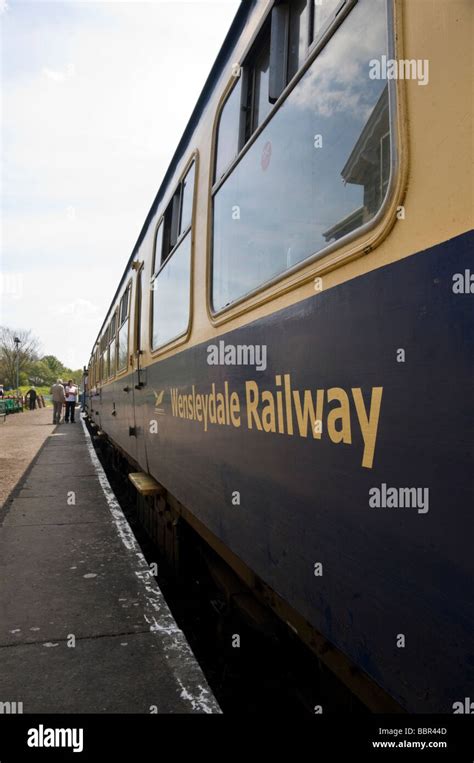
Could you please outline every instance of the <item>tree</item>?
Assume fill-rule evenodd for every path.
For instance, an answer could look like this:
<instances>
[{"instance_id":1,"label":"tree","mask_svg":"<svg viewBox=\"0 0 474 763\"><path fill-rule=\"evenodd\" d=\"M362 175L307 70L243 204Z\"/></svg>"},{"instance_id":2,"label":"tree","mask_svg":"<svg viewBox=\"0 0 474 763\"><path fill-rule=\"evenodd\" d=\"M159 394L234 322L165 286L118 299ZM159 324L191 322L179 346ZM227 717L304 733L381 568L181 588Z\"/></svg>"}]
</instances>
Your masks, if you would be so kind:
<instances>
[{"instance_id":1,"label":"tree","mask_svg":"<svg viewBox=\"0 0 474 763\"><path fill-rule=\"evenodd\" d=\"M38 359L39 342L29 330L13 330L6 327L0 327L0 377L6 387L16 388L16 382L17 366L21 375L28 371L32 363ZM18 347L14 340L16 338L21 339Z\"/></svg>"},{"instance_id":2,"label":"tree","mask_svg":"<svg viewBox=\"0 0 474 763\"><path fill-rule=\"evenodd\" d=\"M50 366L46 363L44 358L32 363L29 368L28 375L29 382L38 386L50 386L55 382L58 377L58 375L52 372Z\"/></svg>"},{"instance_id":3,"label":"tree","mask_svg":"<svg viewBox=\"0 0 474 763\"><path fill-rule=\"evenodd\" d=\"M4 327L0 327L0 382L7 387L16 388L17 349L14 339L19 337L20 341L18 350L19 372L20 385L33 384L37 386L51 386L60 377L64 382L72 378L80 385L82 378L82 369L72 370L64 366L58 358L52 355L39 356L39 341L28 331L17 331Z\"/></svg>"},{"instance_id":4,"label":"tree","mask_svg":"<svg viewBox=\"0 0 474 763\"><path fill-rule=\"evenodd\" d=\"M42 362L46 364L50 371L51 377L54 377L53 384L58 378L62 378L66 370L64 366L59 359L52 355L46 355L41 358Z\"/></svg>"}]
</instances>

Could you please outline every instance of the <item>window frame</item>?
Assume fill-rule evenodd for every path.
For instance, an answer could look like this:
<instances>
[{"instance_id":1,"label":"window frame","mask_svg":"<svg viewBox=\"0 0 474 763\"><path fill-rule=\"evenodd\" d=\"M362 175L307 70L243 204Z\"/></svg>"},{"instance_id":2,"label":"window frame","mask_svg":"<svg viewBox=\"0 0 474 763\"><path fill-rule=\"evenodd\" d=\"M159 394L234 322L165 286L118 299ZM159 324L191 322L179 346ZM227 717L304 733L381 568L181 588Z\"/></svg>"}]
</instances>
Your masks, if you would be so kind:
<instances>
[{"instance_id":1,"label":"window frame","mask_svg":"<svg viewBox=\"0 0 474 763\"><path fill-rule=\"evenodd\" d=\"M153 358L188 340L190 334L193 320L194 290L194 260L196 211L198 191L199 161L199 153L196 148L189 157L177 182L173 187L173 192L167 196L167 202L163 205L162 210L157 218L153 233L153 246L150 277L147 289L148 293L148 350ZM159 276L188 234L191 236L190 243L190 266L188 322L185 330L165 343L153 349L153 284ZM164 260L160 259L160 263L157 268L157 257L156 244L160 226L164 224L166 211L169 207L179 188L179 208L178 231L181 223L182 207L182 184L192 167L194 163L194 176L191 221L187 227L179 233L176 243ZM163 229L162 248L165 241ZM141 298L144 299L144 292Z\"/></svg>"},{"instance_id":2,"label":"window frame","mask_svg":"<svg viewBox=\"0 0 474 763\"><path fill-rule=\"evenodd\" d=\"M355 0L342 0L320 33L310 44L306 60L283 90L265 119L242 146L239 152L218 180L214 180L217 155L218 131L221 113L239 78L234 76L230 78L217 105L214 120L210 164L208 200L207 271L206 283L207 289L206 305L208 316L213 325L218 325L246 311L250 302L256 306L280 294L285 288L282 282L291 278L293 289L304 279L303 270L314 269L317 262L336 250L343 249L354 240L366 237L386 216L387 208L392 205L396 187L404 183L400 161L400 149L399 142L401 127L399 121L399 112L404 108L400 92L400 82L396 80L387 80L388 91L391 159L389 180L386 195L381 206L373 218L359 227L261 284L220 309L215 310L213 304L213 271L214 197L261 134L305 74L359 1ZM395 0L384 0L387 14L387 57L396 58L396 46ZM253 49L270 17L275 4L272 4L260 22L241 58L241 78L244 70L245 62L253 55ZM377 243L373 243L369 246L361 246L360 254L369 253ZM311 12L308 30L312 29L314 20ZM294 277L299 271L300 279ZM271 288L272 294L265 296Z\"/></svg>"}]
</instances>

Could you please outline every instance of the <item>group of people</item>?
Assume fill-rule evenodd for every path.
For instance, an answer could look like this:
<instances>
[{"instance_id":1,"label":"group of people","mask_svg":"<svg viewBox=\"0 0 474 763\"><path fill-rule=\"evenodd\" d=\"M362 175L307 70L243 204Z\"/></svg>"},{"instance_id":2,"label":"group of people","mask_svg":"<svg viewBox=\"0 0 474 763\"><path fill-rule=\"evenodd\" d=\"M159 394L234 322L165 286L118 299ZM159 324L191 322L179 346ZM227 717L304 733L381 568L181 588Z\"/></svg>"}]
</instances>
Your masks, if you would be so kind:
<instances>
[{"instance_id":1,"label":"group of people","mask_svg":"<svg viewBox=\"0 0 474 763\"><path fill-rule=\"evenodd\" d=\"M75 411L78 394L78 388L73 380L69 380L65 385L61 379L58 379L56 383L51 388L50 393L52 397L53 407L53 424L60 424L63 406L65 406L65 410L64 423L75 423Z\"/></svg>"},{"instance_id":2,"label":"group of people","mask_svg":"<svg viewBox=\"0 0 474 763\"><path fill-rule=\"evenodd\" d=\"M44 407L45 403L41 395L39 395L34 385L33 385L24 396L24 403L25 407L28 406L29 410L35 410L36 407ZM7 395L3 384L0 384L0 399L10 399L21 400L21 397L17 391L11 390L10 387Z\"/></svg>"}]
</instances>

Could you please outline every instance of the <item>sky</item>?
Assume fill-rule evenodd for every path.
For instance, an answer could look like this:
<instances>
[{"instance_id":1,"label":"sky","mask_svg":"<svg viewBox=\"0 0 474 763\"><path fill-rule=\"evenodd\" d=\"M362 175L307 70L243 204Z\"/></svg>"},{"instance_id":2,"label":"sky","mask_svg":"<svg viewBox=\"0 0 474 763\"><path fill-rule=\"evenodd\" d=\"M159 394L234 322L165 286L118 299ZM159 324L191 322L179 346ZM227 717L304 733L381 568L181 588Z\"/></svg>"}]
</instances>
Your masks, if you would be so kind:
<instances>
[{"instance_id":1,"label":"sky","mask_svg":"<svg viewBox=\"0 0 474 763\"><path fill-rule=\"evenodd\" d=\"M238 0L115 1L57 0L53 2L14 0L0 0L0 324L15 329L31 329L40 341L42 353L56 355L68 368L79 368L88 362L90 351L128 259L170 161L239 4Z\"/></svg>"}]
</instances>

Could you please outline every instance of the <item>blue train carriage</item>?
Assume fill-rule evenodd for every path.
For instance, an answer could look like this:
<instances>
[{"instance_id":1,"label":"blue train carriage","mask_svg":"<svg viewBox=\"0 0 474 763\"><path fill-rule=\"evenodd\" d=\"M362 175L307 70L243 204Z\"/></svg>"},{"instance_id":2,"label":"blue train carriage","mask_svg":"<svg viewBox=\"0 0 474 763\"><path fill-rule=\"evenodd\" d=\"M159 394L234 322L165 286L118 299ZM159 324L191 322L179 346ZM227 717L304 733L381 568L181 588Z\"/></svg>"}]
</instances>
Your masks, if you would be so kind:
<instances>
[{"instance_id":1,"label":"blue train carriage","mask_svg":"<svg viewBox=\"0 0 474 763\"><path fill-rule=\"evenodd\" d=\"M267 605L272 607L371 709L452 713L472 692L473 665L472 442L472 183L468 118L471 4L463 0L433 4L415 0L302 0L288 3L242 3L151 208L95 344L89 365L89 416L135 469L149 474L164 488L171 510L190 524Z\"/></svg>"}]
</instances>

